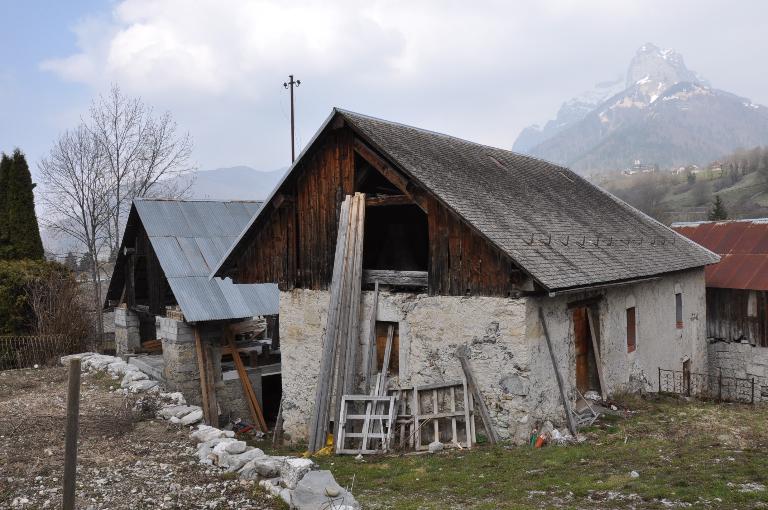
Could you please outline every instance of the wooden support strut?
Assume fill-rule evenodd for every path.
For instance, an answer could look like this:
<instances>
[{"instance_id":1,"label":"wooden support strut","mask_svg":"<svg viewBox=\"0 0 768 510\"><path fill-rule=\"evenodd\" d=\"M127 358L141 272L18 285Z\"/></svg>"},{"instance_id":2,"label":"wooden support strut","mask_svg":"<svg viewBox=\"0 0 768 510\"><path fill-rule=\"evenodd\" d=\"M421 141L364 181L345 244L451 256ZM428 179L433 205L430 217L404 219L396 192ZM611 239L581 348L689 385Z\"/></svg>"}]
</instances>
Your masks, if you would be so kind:
<instances>
[{"instance_id":1,"label":"wooden support strut","mask_svg":"<svg viewBox=\"0 0 768 510\"><path fill-rule=\"evenodd\" d=\"M216 402L215 391L212 382L212 374L209 373L209 357L206 347L203 343L197 326L194 326L195 345L200 379L202 402L202 408L204 416L204 420L207 425L218 426L217 420L218 416L217 411L218 407Z\"/></svg>"},{"instance_id":2,"label":"wooden support strut","mask_svg":"<svg viewBox=\"0 0 768 510\"><path fill-rule=\"evenodd\" d=\"M429 211L425 197L419 192L414 190L407 177L395 169L357 137L354 141L354 150L374 168L403 193L410 198L425 212Z\"/></svg>"},{"instance_id":3,"label":"wooden support strut","mask_svg":"<svg viewBox=\"0 0 768 510\"><path fill-rule=\"evenodd\" d=\"M478 386L466 354L467 346L461 346L457 349L456 354L461 364L468 387L478 405L482 421L490 443L494 444L498 443L499 439L490 417L490 414Z\"/></svg>"},{"instance_id":4,"label":"wooden support strut","mask_svg":"<svg viewBox=\"0 0 768 510\"><path fill-rule=\"evenodd\" d=\"M227 328L225 333L228 344L231 350L234 363L243 388L243 392L246 398L252 418L255 424L258 425L261 431L266 433L268 430L260 405L254 391L249 377L238 351L232 332Z\"/></svg>"},{"instance_id":5,"label":"wooden support strut","mask_svg":"<svg viewBox=\"0 0 768 510\"><path fill-rule=\"evenodd\" d=\"M569 430L575 438L577 431L569 400L568 400L561 374L559 370L546 324L543 310L540 306L538 311L541 324L548 348L561 397L564 407Z\"/></svg>"}]
</instances>

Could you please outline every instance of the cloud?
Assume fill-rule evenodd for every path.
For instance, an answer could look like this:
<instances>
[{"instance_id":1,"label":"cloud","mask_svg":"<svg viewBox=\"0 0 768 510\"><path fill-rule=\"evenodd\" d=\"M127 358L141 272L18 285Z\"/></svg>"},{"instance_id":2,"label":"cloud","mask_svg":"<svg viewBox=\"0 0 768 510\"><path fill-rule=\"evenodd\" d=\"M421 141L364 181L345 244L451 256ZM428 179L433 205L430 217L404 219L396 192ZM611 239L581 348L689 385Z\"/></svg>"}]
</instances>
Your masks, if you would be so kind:
<instances>
[{"instance_id":1,"label":"cloud","mask_svg":"<svg viewBox=\"0 0 768 510\"><path fill-rule=\"evenodd\" d=\"M280 85L291 72L305 83L298 91L300 137L306 141L334 104L500 146L510 146L522 126L551 117L562 101L601 80L612 78L624 69L635 49L648 40L680 50L690 65L718 84L710 69L696 69L695 62L728 67L728 52L713 52L711 35L737 23L744 33L760 33L762 3L753 2L753 17L711 0L668 2L657 0L603 0L475 1L437 0L295 1L265 0L117 0L107 16L86 19L74 29L80 51L66 57L42 61L41 68L65 80L84 84L102 93L112 81L160 108L169 109L195 136L201 166L247 163L269 169L285 162L287 144L283 143L288 98ZM766 43L753 38L751 48L737 47L740 54L765 52Z\"/></svg>"}]
</instances>

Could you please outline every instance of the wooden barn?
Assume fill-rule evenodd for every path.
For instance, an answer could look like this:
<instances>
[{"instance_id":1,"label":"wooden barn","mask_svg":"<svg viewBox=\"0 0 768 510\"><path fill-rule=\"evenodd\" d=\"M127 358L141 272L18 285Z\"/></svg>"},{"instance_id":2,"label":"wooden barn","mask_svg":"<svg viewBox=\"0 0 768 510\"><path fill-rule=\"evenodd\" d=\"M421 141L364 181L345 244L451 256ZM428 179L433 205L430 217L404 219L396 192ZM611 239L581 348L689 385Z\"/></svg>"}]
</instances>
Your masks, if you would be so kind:
<instances>
[{"instance_id":1,"label":"wooden barn","mask_svg":"<svg viewBox=\"0 0 768 510\"><path fill-rule=\"evenodd\" d=\"M569 421L568 408L590 389L606 395L616 391L656 388L658 368L703 367L706 361L704 337L704 266L717 261L717 256L609 195L566 168L504 150L335 108L284 178L222 260L214 276L231 276L236 283L277 282L280 290L280 318L285 430L295 439L317 440L319 433L347 420L339 400L346 394L398 395L398 422L422 425L424 416L451 416L447 423L434 421L434 435L449 443L457 437L455 417L469 400L441 414L436 388L442 384L456 400L471 387L479 414L487 414L493 435L523 442L541 420ZM418 398L434 398L431 404Z\"/></svg>"},{"instance_id":2,"label":"wooden barn","mask_svg":"<svg viewBox=\"0 0 768 510\"><path fill-rule=\"evenodd\" d=\"M280 364L278 326L278 288L273 283L236 285L230 279L210 278L210 272L260 207L262 202L249 201L177 200L137 199L132 205L104 305L114 309L116 347L117 355L131 357L131 362L163 382L169 390L182 392L190 403L203 403L207 421L216 422L219 409L224 415L252 420L247 395L253 393L268 415L276 415L280 399ZM247 377L252 391L241 385Z\"/></svg>"},{"instance_id":3,"label":"wooden barn","mask_svg":"<svg viewBox=\"0 0 768 510\"><path fill-rule=\"evenodd\" d=\"M720 255L720 262L706 268L707 335L710 342L710 370L717 374L720 369L723 374L731 376L768 378L768 218L738 220L676 223L672 227L679 233Z\"/></svg>"}]
</instances>

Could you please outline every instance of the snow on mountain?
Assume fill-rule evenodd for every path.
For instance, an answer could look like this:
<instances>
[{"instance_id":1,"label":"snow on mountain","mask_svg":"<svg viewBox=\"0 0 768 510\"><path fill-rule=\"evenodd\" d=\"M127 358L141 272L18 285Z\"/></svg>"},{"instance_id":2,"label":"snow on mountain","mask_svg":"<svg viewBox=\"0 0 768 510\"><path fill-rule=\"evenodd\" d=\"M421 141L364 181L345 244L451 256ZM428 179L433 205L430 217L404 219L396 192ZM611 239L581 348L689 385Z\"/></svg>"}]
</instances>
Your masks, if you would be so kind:
<instances>
[{"instance_id":1,"label":"snow on mountain","mask_svg":"<svg viewBox=\"0 0 768 510\"><path fill-rule=\"evenodd\" d=\"M583 102L570 122L560 123L561 112L568 111L575 100L565 101L556 119L548 122L543 129L527 128L521 132L512 149L569 166L583 172L623 169L634 160L665 166L694 163L706 163L741 146L754 146L768 143L768 110L734 94L712 88L707 81L686 67L683 58L679 53L647 43L640 47L630 62L625 79L609 94L596 103Z\"/></svg>"}]
</instances>

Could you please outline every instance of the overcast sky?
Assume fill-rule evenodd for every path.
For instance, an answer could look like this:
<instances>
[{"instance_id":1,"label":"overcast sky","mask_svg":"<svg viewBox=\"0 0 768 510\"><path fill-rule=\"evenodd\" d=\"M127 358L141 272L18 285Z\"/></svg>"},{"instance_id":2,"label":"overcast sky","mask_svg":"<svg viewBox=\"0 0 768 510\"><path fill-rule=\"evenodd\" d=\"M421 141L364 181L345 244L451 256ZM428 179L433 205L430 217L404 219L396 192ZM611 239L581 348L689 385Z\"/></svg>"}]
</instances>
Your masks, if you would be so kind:
<instances>
[{"instance_id":1,"label":"overcast sky","mask_svg":"<svg viewBox=\"0 0 768 510\"><path fill-rule=\"evenodd\" d=\"M17 145L27 152L33 167L61 131L75 125L93 97L117 83L130 95L138 95L157 110L170 110L182 129L190 131L195 141L194 159L201 170L243 164L268 171L290 163L288 94L281 85L291 72L303 82L297 93L297 131L300 144L306 143L334 106L448 133L492 145L510 147L522 127L543 122L554 115L561 102L601 81L623 74L635 50L646 41L682 52L688 67L699 72L715 86L768 105L768 75L765 71L768 43L765 31L768 3L761 1L545 0L515 1L376 1L126 0L106 1L84 0L0 0L0 150L10 151Z\"/></svg>"}]
</instances>

